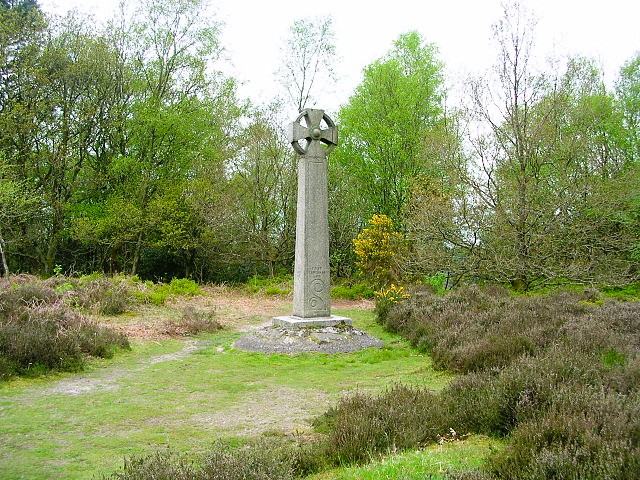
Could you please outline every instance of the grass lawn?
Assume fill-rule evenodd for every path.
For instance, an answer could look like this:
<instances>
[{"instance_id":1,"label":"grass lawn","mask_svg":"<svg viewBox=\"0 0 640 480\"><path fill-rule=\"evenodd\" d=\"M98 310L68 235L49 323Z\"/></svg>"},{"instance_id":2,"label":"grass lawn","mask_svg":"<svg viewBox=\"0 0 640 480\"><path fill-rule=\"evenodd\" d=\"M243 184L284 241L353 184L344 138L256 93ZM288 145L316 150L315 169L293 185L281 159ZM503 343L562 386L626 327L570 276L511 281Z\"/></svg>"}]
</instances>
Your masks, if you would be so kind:
<instances>
[{"instance_id":1,"label":"grass lawn","mask_svg":"<svg viewBox=\"0 0 640 480\"><path fill-rule=\"evenodd\" d=\"M436 390L446 385L451 377L432 370L429 358L418 354L398 337L385 332L375 324L372 311L355 309L335 311L354 319L354 324L387 342L384 348L337 355L307 354L293 356L256 354L235 350L231 344L244 333L237 331L238 321L231 322L233 328L195 338L141 338L132 340L132 351L118 354L114 359L94 361L85 372L37 379L23 379L0 385L0 479L84 479L115 470L127 456L152 452L167 445L178 451L201 452L217 439L238 439L274 434L303 435L311 433L310 420L334 405L341 396L357 391L380 391L397 382L424 386Z\"/></svg>"}]
</instances>

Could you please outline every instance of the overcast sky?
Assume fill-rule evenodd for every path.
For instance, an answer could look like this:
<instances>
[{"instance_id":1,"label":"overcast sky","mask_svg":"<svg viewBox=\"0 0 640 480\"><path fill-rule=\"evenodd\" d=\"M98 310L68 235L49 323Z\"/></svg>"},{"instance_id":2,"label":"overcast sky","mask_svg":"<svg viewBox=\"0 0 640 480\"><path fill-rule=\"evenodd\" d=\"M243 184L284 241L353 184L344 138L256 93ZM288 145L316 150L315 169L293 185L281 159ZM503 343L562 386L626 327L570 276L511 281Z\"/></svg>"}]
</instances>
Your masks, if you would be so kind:
<instances>
[{"instance_id":1,"label":"overcast sky","mask_svg":"<svg viewBox=\"0 0 640 480\"><path fill-rule=\"evenodd\" d=\"M332 111L345 102L360 82L362 69L389 50L393 41L402 33L416 29L426 41L436 44L451 79L479 72L491 65L496 53L491 40L491 25L501 17L501 0L397 0L374 2L370 0L320 0L312 2L297 0L210 0L218 19L224 23L222 41L233 64L226 70L245 83L240 92L257 103L269 101L275 93L274 73L277 69L280 51L291 25L295 19L327 15L333 18L339 62L337 68L339 80L333 93L324 98L320 95L319 107ZM596 59L604 69L606 83L611 86L621 65L640 50L640 0L610 0L603 2L580 0L522 0L538 19L536 38L537 49L545 55L582 54ZM38 0L46 12L63 15L71 8L95 15L99 21L109 18L115 11L118 0Z\"/></svg>"}]
</instances>

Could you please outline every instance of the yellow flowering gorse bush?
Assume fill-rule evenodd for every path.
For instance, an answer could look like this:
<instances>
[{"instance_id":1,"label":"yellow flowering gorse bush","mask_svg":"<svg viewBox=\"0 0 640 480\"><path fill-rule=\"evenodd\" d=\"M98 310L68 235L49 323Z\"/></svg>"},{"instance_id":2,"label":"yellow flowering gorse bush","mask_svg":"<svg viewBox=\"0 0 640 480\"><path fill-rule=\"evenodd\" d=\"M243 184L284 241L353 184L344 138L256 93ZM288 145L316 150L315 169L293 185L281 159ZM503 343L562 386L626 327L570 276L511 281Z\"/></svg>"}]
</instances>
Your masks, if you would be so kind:
<instances>
[{"instance_id":1,"label":"yellow flowering gorse bush","mask_svg":"<svg viewBox=\"0 0 640 480\"><path fill-rule=\"evenodd\" d=\"M402 235L393 229L393 220L386 215L374 215L369 222L370 227L363 229L353 242L355 247L354 251L358 258L356 264L362 273L377 285L382 286L386 285L395 279L399 254L402 246Z\"/></svg>"},{"instance_id":2,"label":"yellow flowering gorse bush","mask_svg":"<svg viewBox=\"0 0 640 480\"><path fill-rule=\"evenodd\" d=\"M392 284L387 288L382 288L379 290L374 292L376 299L376 310L379 319L384 319L392 305L397 303L410 297L410 295L405 292L404 287Z\"/></svg>"}]
</instances>

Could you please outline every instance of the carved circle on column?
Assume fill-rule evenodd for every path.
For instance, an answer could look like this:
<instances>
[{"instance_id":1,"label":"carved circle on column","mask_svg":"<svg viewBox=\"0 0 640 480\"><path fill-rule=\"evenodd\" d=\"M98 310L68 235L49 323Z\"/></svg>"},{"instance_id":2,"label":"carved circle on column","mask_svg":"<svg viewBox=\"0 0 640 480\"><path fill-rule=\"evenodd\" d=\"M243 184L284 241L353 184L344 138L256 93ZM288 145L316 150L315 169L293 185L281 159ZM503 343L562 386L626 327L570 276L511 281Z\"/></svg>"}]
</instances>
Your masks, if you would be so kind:
<instances>
[{"instance_id":1,"label":"carved circle on column","mask_svg":"<svg viewBox=\"0 0 640 480\"><path fill-rule=\"evenodd\" d=\"M328 305L321 294L324 290L325 286L325 282L320 278L316 278L312 280L310 285L311 295L309 299L309 305L312 309L317 310L326 310Z\"/></svg>"}]
</instances>

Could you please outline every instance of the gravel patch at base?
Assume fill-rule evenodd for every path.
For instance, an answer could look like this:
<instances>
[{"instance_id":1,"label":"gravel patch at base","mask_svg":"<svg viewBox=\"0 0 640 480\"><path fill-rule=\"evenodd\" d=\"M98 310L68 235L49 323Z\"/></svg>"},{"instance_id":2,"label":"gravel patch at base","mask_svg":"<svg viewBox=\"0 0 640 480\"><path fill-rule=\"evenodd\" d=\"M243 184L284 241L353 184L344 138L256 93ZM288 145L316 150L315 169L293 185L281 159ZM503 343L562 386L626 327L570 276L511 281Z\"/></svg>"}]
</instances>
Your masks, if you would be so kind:
<instances>
[{"instance_id":1,"label":"gravel patch at base","mask_svg":"<svg viewBox=\"0 0 640 480\"><path fill-rule=\"evenodd\" d=\"M351 352L367 348L380 348L385 345L382 341L360 330L350 327L334 327L287 329L279 327L267 326L254 331L235 342L234 347L241 350L252 352L293 354L306 352L323 353L330 354Z\"/></svg>"}]
</instances>

